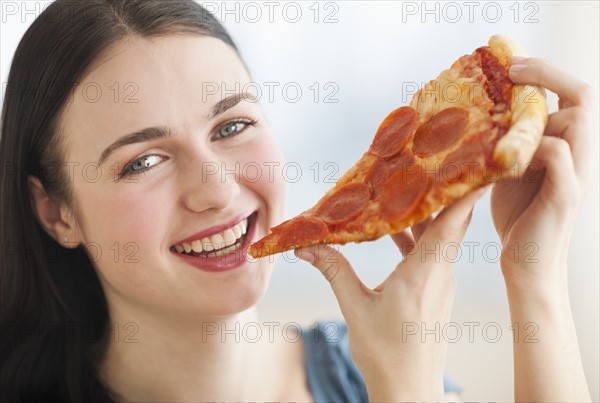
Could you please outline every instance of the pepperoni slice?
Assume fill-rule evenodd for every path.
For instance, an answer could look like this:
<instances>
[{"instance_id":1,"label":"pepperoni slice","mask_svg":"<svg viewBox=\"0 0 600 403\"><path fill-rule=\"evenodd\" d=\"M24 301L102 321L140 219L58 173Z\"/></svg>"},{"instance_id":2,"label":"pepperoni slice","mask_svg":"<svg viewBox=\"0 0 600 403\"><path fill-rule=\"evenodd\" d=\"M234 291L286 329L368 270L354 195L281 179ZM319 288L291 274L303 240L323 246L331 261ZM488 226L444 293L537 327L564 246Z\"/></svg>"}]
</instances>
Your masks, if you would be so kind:
<instances>
[{"instance_id":1,"label":"pepperoni slice","mask_svg":"<svg viewBox=\"0 0 600 403\"><path fill-rule=\"evenodd\" d=\"M390 113L379 126L373 141L371 145L370 150L373 154L382 158L387 158L397 154L403 149L409 140L414 135L418 122L418 115L415 109L409 106L405 106L397 109Z\"/></svg>"},{"instance_id":2,"label":"pepperoni slice","mask_svg":"<svg viewBox=\"0 0 600 403\"><path fill-rule=\"evenodd\" d=\"M351 183L344 186L337 191L318 208L315 215L324 221L331 224L338 224L356 217L368 204L370 197L370 193L368 185L361 183Z\"/></svg>"},{"instance_id":3,"label":"pepperoni slice","mask_svg":"<svg viewBox=\"0 0 600 403\"><path fill-rule=\"evenodd\" d=\"M298 245L304 242L320 240L326 237L329 232L325 223L313 217L299 216L289 221L289 222L285 229L285 231L281 236L278 243L281 245Z\"/></svg>"},{"instance_id":4,"label":"pepperoni slice","mask_svg":"<svg viewBox=\"0 0 600 403\"><path fill-rule=\"evenodd\" d=\"M380 194L384 187L384 183L394 174L410 164L414 164L414 156L408 151L407 150L389 159L377 160L370 169L366 175L365 182L369 184L371 187L374 198L375 198Z\"/></svg>"},{"instance_id":5,"label":"pepperoni slice","mask_svg":"<svg viewBox=\"0 0 600 403\"><path fill-rule=\"evenodd\" d=\"M447 155L441 165L440 172L442 180L446 182L471 182L483 172L486 161L486 151L483 145L481 136L477 136L462 144L461 147Z\"/></svg>"},{"instance_id":6,"label":"pepperoni slice","mask_svg":"<svg viewBox=\"0 0 600 403\"><path fill-rule=\"evenodd\" d=\"M466 127L468 120L468 112L464 109L455 107L451 107L443 110L433 116L426 122L418 128L414 137L413 152L417 155L423 157L431 156L448 148L454 143L463 132Z\"/></svg>"},{"instance_id":7,"label":"pepperoni slice","mask_svg":"<svg viewBox=\"0 0 600 403\"><path fill-rule=\"evenodd\" d=\"M482 70L487 79L485 86L487 94L492 101L496 104L501 104L510 110L513 84L508 75L507 68L503 66L495 55L490 50L488 46L479 48L475 51L481 56L481 62Z\"/></svg>"},{"instance_id":8,"label":"pepperoni slice","mask_svg":"<svg viewBox=\"0 0 600 403\"><path fill-rule=\"evenodd\" d=\"M386 181L381 196L380 207L381 213L384 218L393 222L397 222L408 217L423 199L427 192L430 186L430 181L428 177L422 174L421 169L415 164L412 168L396 173Z\"/></svg>"}]
</instances>

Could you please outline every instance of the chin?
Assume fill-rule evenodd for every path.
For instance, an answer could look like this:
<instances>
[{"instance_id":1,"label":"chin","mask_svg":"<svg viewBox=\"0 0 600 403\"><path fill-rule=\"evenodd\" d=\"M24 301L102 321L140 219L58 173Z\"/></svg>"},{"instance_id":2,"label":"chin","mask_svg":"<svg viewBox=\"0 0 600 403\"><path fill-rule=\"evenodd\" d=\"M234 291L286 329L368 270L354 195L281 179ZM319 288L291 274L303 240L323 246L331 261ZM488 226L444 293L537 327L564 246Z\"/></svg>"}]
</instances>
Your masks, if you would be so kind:
<instances>
[{"instance_id":1,"label":"chin","mask_svg":"<svg viewBox=\"0 0 600 403\"><path fill-rule=\"evenodd\" d=\"M270 278L270 268L266 269L261 268L261 271L266 274L263 276L249 278L245 276L241 276L221 284L218 289L214 289L204 294L210 302L200 308L205 315L202 316L231 316L247 310L257 305L266 293Z\"/></svg>"}]
</instances>

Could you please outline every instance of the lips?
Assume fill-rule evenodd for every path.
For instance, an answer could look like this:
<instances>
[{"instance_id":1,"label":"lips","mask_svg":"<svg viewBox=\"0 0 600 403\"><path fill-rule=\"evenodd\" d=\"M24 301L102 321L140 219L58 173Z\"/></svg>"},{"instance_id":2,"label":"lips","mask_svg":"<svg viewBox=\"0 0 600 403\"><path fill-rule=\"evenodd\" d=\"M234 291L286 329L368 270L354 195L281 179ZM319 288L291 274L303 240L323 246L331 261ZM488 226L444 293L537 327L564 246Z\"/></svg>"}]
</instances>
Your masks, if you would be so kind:
<instances>
[{"instance_id":1,"label":"lips","mask_svg":"<svg viewBox=\"0 0 600 403\"><path fill-rule=\"evenodd\" d=\"M189 264L201 270L214 272L230 270L243 265L246 261L246 252L255 235L257 212L248 215L247 213L237 217L223 225L210 228L176 243L170 249L172 253Z\"/></svg>"},{"instance_id":2,"label":"lips","mask_svg":"<svg viewBox=\"0 0 600 403\"><path fill-rule=\"evenodd\" d=\"M180 243L173 246L176 252L194 255L198 255L203 254L209 256L213 255L218 256L222 255L226 252L236 250L243 241L247 232L248 219L245 218L233 226L215 234Z\"/></svg>"}]
</instances>

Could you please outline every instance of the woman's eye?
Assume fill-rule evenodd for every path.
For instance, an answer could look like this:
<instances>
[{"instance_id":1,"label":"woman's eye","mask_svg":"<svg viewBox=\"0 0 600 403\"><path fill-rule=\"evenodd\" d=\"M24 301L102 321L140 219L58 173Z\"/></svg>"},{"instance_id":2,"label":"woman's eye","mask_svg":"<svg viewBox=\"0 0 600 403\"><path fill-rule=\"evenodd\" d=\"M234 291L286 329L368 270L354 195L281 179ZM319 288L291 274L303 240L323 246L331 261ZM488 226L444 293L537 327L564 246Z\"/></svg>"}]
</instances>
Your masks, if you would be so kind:
<instances>
[{"instance_id":1,"label":"woman's eye","mask_svg":"<svg viewBox=\"0 0 600 403\"><path fill-rule=\"evenodd\" d=\"M133 161L125 168L121 174L122 177L139 173L144 171L159 163L163 158L157 155L153 154L151 155L146 155L139 158Z\"/></svg>"},{"instance_id":2,"label":"woman's eye","mask_svg":"<svg viewBox=\"0 0 600 403\"><path fill-rule=\"evenodd\" d=\"M221 138L229 137L240 133L248 126L254 125L257 121L233 121L225 124L220 127L216 135Z\"/></svg>"}]
</instances>

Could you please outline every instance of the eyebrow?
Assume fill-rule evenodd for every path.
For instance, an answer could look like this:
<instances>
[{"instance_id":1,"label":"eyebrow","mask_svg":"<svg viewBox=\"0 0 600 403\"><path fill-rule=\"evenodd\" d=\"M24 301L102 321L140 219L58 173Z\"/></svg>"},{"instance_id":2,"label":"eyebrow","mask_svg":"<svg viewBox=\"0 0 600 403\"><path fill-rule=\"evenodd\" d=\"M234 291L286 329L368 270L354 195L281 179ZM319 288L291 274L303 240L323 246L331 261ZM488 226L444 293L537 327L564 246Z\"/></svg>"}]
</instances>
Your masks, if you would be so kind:
<instances>
[{"instance_id":1,"label":"eyebrow","mask_svg":"<svg viewBox=\"0 0 600 403\"><path fill-rule=\"evenodd\" d=\"M111 144L102 152L98 161L98 166L107 160L110 155L116 150L127 145L155 140L170 137L172 133L170 129L165 127L158 126L146 128L124 135ZM252 94L246 93L239 93L230 95L219 101L212 107L208 115L208 119L213 119L236 105L243 100L247 100L254 103L258 100Z\"/></svg>"},{"instance_id":2,"label":"eyebrow","mask_svg":"<svg viewBox=\"0 0 600 403\"><path fill-rule=\"evenodd\" d=\"M211 110L208 116L210 120L223 113L227 110L233 107L243 100L246 100L250 102L257 102L257 98L251 94L246 92L242 93L239 93L228 96L216 103Z\"/></svg>"}]
</instances>

